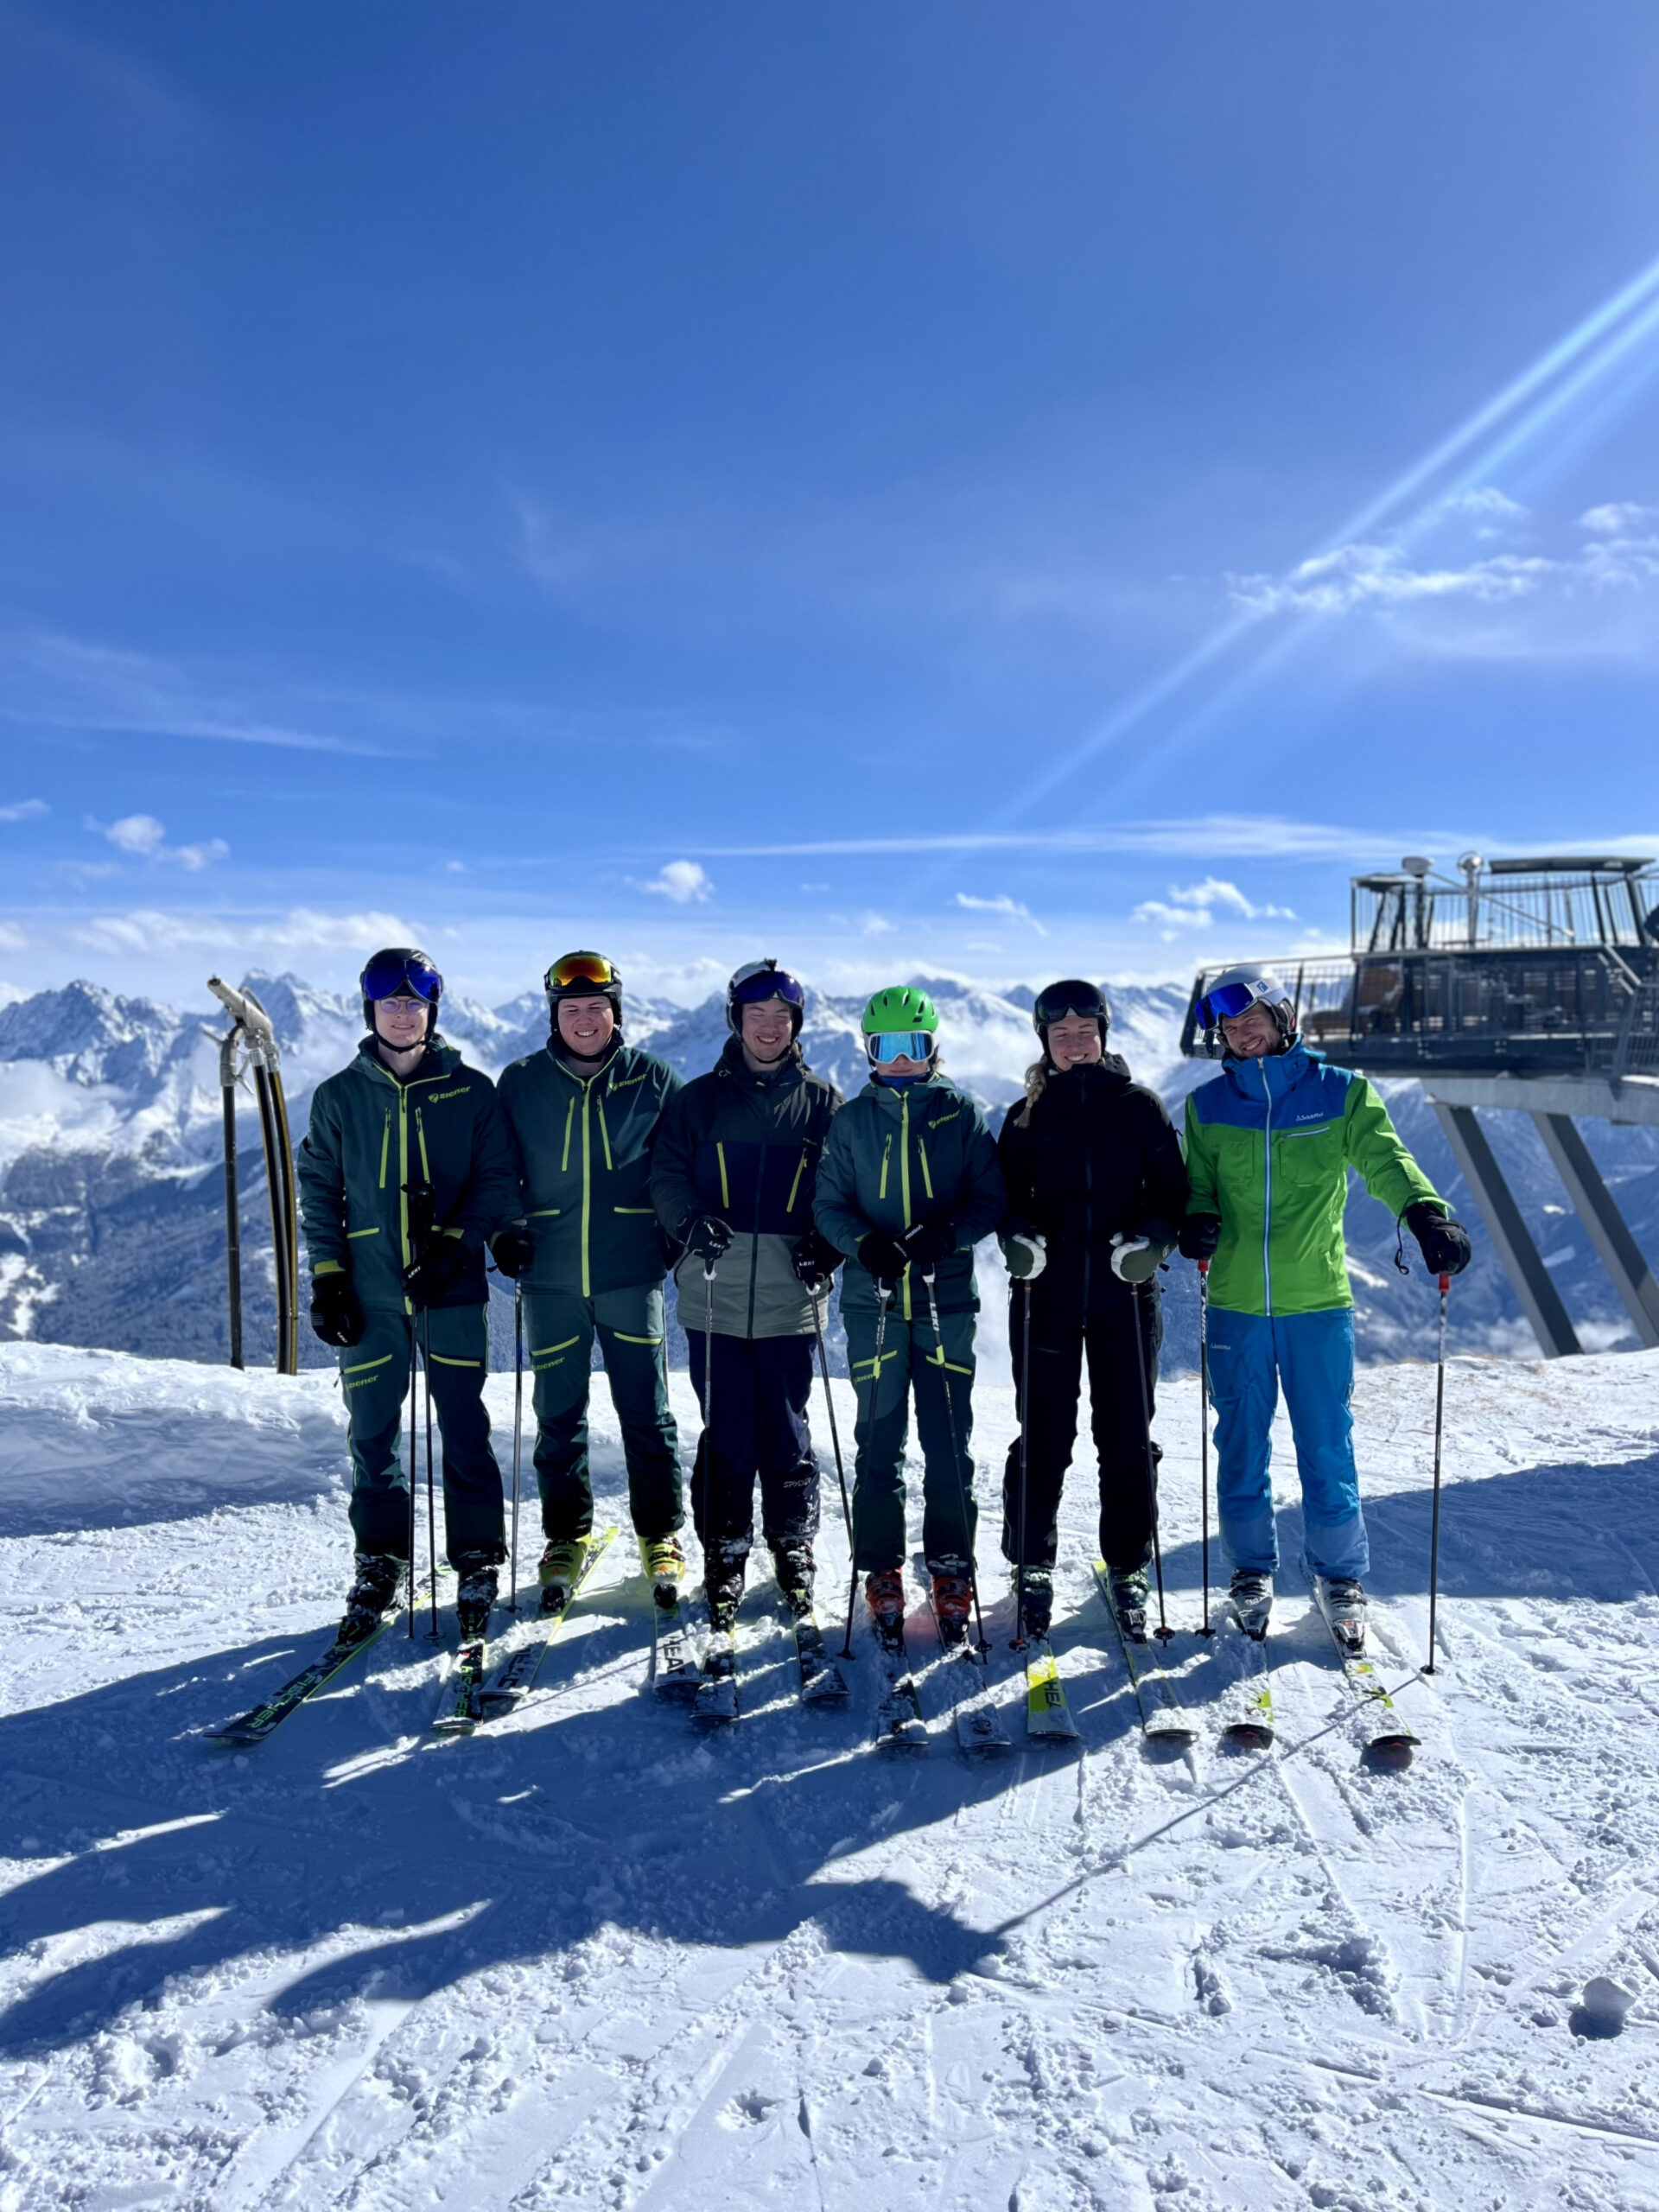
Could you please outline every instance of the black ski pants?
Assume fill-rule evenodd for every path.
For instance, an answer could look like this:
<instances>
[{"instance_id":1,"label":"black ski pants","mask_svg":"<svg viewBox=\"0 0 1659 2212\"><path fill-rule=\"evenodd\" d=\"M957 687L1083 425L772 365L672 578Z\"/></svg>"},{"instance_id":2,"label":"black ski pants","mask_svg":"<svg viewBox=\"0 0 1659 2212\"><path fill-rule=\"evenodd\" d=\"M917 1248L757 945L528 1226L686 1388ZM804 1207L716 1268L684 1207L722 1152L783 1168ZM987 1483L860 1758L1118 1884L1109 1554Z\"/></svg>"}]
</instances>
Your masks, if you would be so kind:
<instances>
[{"instance_id":1,"label":"black ski pants","mask_svg":"<svg viewBox=\"0 0 1659 2212\"><path fill-rule=\"evenodd\" d=\"M762 1535L769 1546L807 1541L816 1535L819 1517L819 1478L810 1435L808 1409L813 1378L813 1338L801 1336L746 1338L690 1329L687 1336L691 1379L706 1421L696 1451L690 1486L694 1523L707 1560L730 1565L747 1557L753 1537L754 1487L760 1483ZM712 1398L707 1366L709 1343L713 1351Z\"/></svg>"},{"instance_id":2,"label":"black ski pants","mask_svg":"<svg viewBox=\"0 0 1659 2212\"><path fill-rule=\"evenodd\" d=\"M1116 1570L1144 1567L1151 1559L1155 1488L1147 1458L1147 1427L1141 1391L1141 1360L1146 1377L1145 1408L1153 1408L1162 1331L1160 1294L1150 1285L1115 1296L1087 1314L1046 1310L1036 1287L1032 1289L1028 1395L1021 1387L1027 1293L1017 1285L1011 1296L1010 1337L1016 1395L1027 1457L1024 1526L1020 1516L1020 1438L1010 1446L1005 1468L1002 1553L1010 1564L1052 1567L1057 1556L1058 1506L1076 1438L1083 1363L1087 1360L1100 1495L1099 1554Z\"/></svg>"}]
</instances>

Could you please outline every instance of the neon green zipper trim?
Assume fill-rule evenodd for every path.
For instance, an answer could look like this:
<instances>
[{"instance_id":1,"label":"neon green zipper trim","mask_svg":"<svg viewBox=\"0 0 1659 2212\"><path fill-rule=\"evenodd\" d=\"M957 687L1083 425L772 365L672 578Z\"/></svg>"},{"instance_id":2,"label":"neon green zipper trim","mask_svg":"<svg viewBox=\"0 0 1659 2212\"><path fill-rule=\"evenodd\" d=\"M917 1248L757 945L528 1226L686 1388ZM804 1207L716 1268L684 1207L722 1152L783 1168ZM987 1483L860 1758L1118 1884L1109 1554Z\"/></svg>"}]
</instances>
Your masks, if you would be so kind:
<instances>
[{"instance_id":1,"label":"neon green zipper trim","mask_svg":"<svg viewBox=\"0 0 1659 2212\"><path fill-rule=\"evenodd\" d=\"M908 1167L908 1090L901 1095L900 1184L904 1227L907 1231L912 1225L910 1183ZM907 1268L902 1281L903 1313L906 1321L912 1319L911 1270Z\"/></svg>"},{"instance_id":2,"label":"neon green zipper trim","mask_svg":"<svg viewBox=\"0 0 1659 2212\"><path fill-rule=\"evenodd\" d=\"M602 1096L595 1096L595 1108L607 1172L614 1172L608 1141L608 1134L604 1115Z\"/></svg>"},{"instance_id":3,"label":"neon green zipper trim","mask_svg":"<svg viewBox=\"0 0 1659 2212\"><path fill-rule=\"evenodd\" d=\"M567 1118L563 1138L563 1147L561 1166L561 1173L569 1172L570 1142L575 1102L574 1095L568 1103Z\"/></svg>"},{"instance_id":4,"label":"neon green zipper trim","mask_svg":"<svg viewBox=\"0 0 1659 2212\"><path fill-rule=\"evenodd\" d=\"M722 1143L717 1142L716 1148L720 1173L722 1206L729 1208L730 1202L726 1160Z\"/></svg>"},{"instance_id":5,"label":"neon green zipper trim","mask_svg":"<svg viewBox=\"0 0 1659 2212\"><path fill-rule=\"evenodd\" d=\"M582 1093L582 1181L581 1230L582 1269L582 1293L584 1298L591 1296L589 1259L589 1236L591 1209L591 1136L588 1108L590 1092L585 1087Z\"/></svg>"},{"instance_id":6,"label":"neon green zipper trim","mask_svg":"<svg viewBox=\"0 0 1659 2212\"><path fill-rule=\"evenodd\" d=\"M409 1178L407 1093L400 1087L398 1094L398 1143L400 1244L404 1268L407 1269L411 1259L409 1236L408 1197L407 1187ZM405 1313L413 1313L412 1303L406 1295L404 1302Z\"/></svg>"},{"instance_id":7,"label":"neon green zipper trim","mask_svg":"<svg viewBox=\"0 0 1659 2212\"><path fill-rule=\"evenodd\" d=\"M919 1136L918 1145L918 1157L927 1198L931 1201L934 1197L925 1142Z\"/></svg>"},{"instance_id":8,"label":"neon green zipper trim","mask_svg":"<svg viewBox=\"0 0 1659 2212\"><path fill-rule=\"evenodd\" d=\"M892 1139L890 1131L885 1137L878 1192L878 1199L884 1200L887 1195L888 1163L891 1149Z\"/></svg>"},{"instance_id":9,"label":"neon green zipper trim","mask_svg":"<svg viewBox=\"0 0 1659 2212\"><path fill-rule=\"evenodd\" d=\"M423 1180L429 1184L433 1181L424 1139L423 1116L421 1109L417 1107L415 1115L416 1138L422 1163Z\"/></svg>"},{"instance_id":10,"label":"neon green zipper trim","mask_svg":"<svg viewBox=\"0 0 1659 2212\"><path fill-rule=\"evenodd\" d=\"M799 1185L808 1161L808 1150L804 1146L791 1188L785 1211L792 1211Z\"/></svg>"},{"instance_id":11,"label":"neon green zipper trim","mask_svg":"<svg viewBox=\"0 0 1659 2212\"><path fill-rule=\"evenodd\" d=\"M385 1188L391 1130L391 1116L390 1109L387 1109L384 1118L382 1150L380 1155L378 1187L382 1190Z\"/></svg>"}]
</instances>

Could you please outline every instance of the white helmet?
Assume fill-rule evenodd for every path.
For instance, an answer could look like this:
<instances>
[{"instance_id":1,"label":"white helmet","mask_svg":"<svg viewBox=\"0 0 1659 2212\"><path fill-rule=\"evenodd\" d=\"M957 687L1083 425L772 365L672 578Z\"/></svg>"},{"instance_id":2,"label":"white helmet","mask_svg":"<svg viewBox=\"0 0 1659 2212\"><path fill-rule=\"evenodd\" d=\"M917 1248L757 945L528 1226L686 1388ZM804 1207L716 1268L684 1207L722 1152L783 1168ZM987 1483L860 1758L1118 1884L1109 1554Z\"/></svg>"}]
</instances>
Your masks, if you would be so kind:
<instances>
[{"instance_id":1,"label":"white helmet","mask_svg":"<svg viewBox=\"0 0 1659 2212\"><path fill-rule=\"evenodd\" d=\"M1253 966L1235 966L1217 976L1197 1000L1197 1016L1205 1027L1206 1048L1212 1052L1222 1021L1236 1018L1255 1004L1266 1005L1273 1014L1281 1040L1287 1040L1296 1031L1295 1008L1284 986L1272 972Z\"/></svg>"}]
</instances>

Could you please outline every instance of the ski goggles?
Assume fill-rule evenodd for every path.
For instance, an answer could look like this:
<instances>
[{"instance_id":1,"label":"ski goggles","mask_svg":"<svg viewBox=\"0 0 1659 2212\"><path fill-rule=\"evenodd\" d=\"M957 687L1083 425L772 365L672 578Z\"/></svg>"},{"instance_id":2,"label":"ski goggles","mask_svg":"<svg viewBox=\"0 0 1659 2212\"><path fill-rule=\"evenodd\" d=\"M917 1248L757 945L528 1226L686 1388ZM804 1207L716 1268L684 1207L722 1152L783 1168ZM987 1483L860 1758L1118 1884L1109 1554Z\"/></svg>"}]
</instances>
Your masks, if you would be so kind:
<instances>
[{"instance_id":1,"label":"ski goggles","mask_svg":"<svg viewBox=\"0 0 1659 2212\"><path fill-rule=\"evenodd\" d=\"M1235 982L1224 985L1200 998L1198 1003L1198 1016L1205 1027L1214 1029L1224 1020L1237 1018L1260 1001L1255 988L1249 983Z\"/></svg>"},{"instance_id":2,"label":"ski goggles","mask_svg":"<svg viewBox=\"0 0 1659 2212\"><path fill-rule=\"evenodd\" d=\"M441 974L423 956L386 952L374 955L360 975L359 986L363 996L374 1003L400 995L410 995L430 1003L440 999L443 988Z\"/></svg>"},{"instance_id":3,"label":"ski goggles","mask_svg":"<svg viewBox=\"0 0 1659 2212\"><path fill-rule=\"evenodd\" d=\"M798 980L771 962L753 962L738 970L729 988L732 1003L739 1006L760 1003L775 996L794 1007L804 1010L805 992Z\"/></svg>"},{"instance_id":4,"label":"ski goggles","mask_svg":"<svg viewBox=\"0 0 1659 2212\"><path fill-rule=\"evenodd\" d=\"M612 964L605 957L583 951L569 955L551 964L544 978L544 989L564 992L582 982L591 984L601 991L620 987L620 978Z\"/></svg>"},{"instance_id":5,"label":"ski goggles","mask_svg":"<svg viewBox=\"0 0 1659 2212\"><path fill-rule=\"evenodd\" d=\"M869 1058L879 1064L887 1064L902 1058L923 1063L930 1058L936 1041L931 1033L922 1031L879 1033L869 1036L865 1039Z\"/></svg>"},{"instance_id":6,"label":"ski goggles","mask_svg":"<svg viewBox=\"0 0 1659 2212\"><path fill-rule=\"evenodd\" d=\"M1067 1019L1088 1019L1098 1021L1107 1020L1109 1016L1101 1001L1094 996L1082 1002L1075 1002L1065 995L1048 993L1039 997L1033 1007L1033 1019L1039 1027L1046 1027Z\"/></svg>"}]
</instances>

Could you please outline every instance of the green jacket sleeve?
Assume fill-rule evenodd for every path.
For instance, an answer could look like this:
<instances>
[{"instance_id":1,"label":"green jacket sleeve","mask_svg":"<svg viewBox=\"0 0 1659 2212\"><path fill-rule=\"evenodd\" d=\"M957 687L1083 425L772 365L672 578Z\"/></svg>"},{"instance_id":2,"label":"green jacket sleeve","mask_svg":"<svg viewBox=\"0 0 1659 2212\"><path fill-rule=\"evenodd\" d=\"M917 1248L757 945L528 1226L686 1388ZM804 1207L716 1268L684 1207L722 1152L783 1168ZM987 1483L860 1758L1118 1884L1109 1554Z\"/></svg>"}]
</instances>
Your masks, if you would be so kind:
<instances>
[{"instance_id":1,"label":"green jacket sleeve","mask_svg":"<svg viewBox=\"0 0 1659 2212\"><path fill-rule=\"evenodd\" d=\"M1356 1075L1349 1084L1344 1116L1345 1158L1360 1175L1370 1194L1387 1205L1396 1217L1419 1201L1444 1204L1400 1139L1380 1096L1368 1078Z\"/></svg>"},{"instance_id":2,"label":"green jacket sleeve","mask_svg":"<svg viewBox=\"0 0 1659 2212\"><path fill-rule=\"evenodd\" d=\"M345 1185L340 1126L334 1110L327 1083L314 1090L307 1133L296 1154L296 1176L311 1277L348 1271L345 1217Z\"/></svg>"},{"instance_id":3,"label":"green jacket sleeve","mask_svg":"<svg viewBox=\"0 0 1659 2212\"><path fill-rule=\"evenodd\" d=\"M860 1243L874 1226L859 1208L856 1198L856 1164L852 1135L857 1116L852 1110L838 1112L830 1123L817 1173L814 1209L815 1221L821 1234L849 1257L855 1257Z\"/></svg>"},{"instance_id":4,"label":"green jacket sleeve","mask_svg":"<svg viewBox=\"0 0 1659 2212\"><path fill-rule=\"evenodd\" d=\"M677 1077L652 1135L651 1198L664 1234L677 1249L682 1246L692 1220L706 1210L701 1203L690 1171L697 1138L692 1126L693 1097Z\"/></svg>"},{"instance_id":5,"label":"green jacket sleeve","mask_svg":"<svg viewBox=\"0 0 1659 2212\"><path fill-rule=\"evenodd\" d=\"M1216 1160L1206 1124L1193 1111L1193 1094L1189 1094L1184 1108L1182 1149L1185 1156L1189 1187L1187 1214L1208 1213L1218 1216L1223 1212L1218 1189Z\"/></svg>"},{"instance_id":6,"label":"green jacket sleeve","mask_svg":"<svg viewBox=\"0 0 1659 2212\"><path fill-rule=\"evenodd\" d=\"M478 1250L491 1235L520 1216L522 1206L516 1149L509 1126L493 1084L481 1078L474 1122L471 1173L462 1199L446 1226L459 1232L469 1249Z\"/></svg>"}]
</instances>

